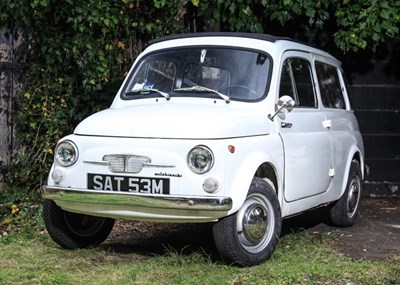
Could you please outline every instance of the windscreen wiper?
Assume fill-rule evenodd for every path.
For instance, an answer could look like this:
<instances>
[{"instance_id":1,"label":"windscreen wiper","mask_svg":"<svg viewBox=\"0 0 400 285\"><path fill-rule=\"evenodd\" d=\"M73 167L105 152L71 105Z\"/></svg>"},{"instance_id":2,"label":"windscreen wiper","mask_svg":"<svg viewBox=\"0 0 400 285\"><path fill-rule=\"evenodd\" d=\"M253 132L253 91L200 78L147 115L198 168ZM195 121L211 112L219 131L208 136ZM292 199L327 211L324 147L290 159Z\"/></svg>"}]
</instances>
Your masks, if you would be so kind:
<instances>
[{"instance_id":1,"label":"windscreen wiper","mask_svg":"<svg viewBox=\"0 0 400 285\"><path fill-rule=\"evenodd\" d=\"M230 103L230 97L226 95L221 93L216 90L207 87L196 85L198 86L186 87L182 88L174 89L174 92L207 92L216 94L226 101L226 103Z\"/></svg>"},{"instance_id":2,"label":"windscreen wiper","mask_svg":"<svg viewBox=\"0 0 400 285\"><path fill-rule=\"evenodd\" d=\"M125 95L129 96L130 95L134 95L138 93L145 92L155 92L161 95L167 99L168 100L170 100L170 94L167 93L159 90L158 89L148 88L139 88L135 89L130 90L132 91L125 92Z\"/></svg>"}]
</instances>

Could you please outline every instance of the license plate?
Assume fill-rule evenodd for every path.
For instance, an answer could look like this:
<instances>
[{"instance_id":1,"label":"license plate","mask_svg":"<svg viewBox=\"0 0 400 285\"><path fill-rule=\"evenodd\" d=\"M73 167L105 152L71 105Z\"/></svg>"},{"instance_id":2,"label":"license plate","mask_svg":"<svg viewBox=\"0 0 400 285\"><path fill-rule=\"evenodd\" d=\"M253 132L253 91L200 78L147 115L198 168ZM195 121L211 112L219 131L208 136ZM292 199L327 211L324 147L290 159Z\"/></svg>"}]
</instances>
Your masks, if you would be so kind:
<instances>
[{"instance_id":1,"label":"license plate","mask_svg":"<svg viewBox=\"0 0 400 285\"><path fill-rule=\"evenodd\" d=\"M120 191L137 193L150 194L169 194L170 190L170 183L169 179L161 178L136 177L126 176L120 176L106 175L94 174L88 173L88 189L98 190L113 191Z\"/></svg>"}]
</instances>

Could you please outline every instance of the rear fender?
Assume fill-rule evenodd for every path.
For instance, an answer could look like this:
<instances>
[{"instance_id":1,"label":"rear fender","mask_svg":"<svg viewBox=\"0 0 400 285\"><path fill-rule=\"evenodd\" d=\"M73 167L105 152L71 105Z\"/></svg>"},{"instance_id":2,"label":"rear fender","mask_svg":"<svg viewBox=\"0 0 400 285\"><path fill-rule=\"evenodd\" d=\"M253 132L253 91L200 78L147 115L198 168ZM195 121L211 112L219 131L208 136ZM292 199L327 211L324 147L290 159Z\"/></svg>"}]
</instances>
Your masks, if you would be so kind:
<instances>
[{"instance_id":1,"label":"rear fender","mask_svg":"<svg viewBox=\"0 0 400 285\"><path fill-rule=\"evenodd\" d=\"M364 180L365 173L364 166L364 158L361 150L355 146L354 146L350 149L349 154L347 160L345 172L342 183L341 188L340 197L339 195L338 200L344 193L345 192L349 176L350 169L351 165L354 160L358 161L360 165L361 175L362 180Z\"/></svg>"}]
</instances>

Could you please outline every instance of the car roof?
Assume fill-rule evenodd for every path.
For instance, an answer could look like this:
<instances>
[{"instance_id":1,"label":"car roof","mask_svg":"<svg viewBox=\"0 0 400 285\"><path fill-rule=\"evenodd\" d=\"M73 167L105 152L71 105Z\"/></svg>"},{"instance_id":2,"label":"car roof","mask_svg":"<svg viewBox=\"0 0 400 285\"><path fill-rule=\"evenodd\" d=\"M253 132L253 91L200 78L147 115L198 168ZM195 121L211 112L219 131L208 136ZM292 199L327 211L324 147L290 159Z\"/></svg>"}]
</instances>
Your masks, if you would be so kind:
<instances>
[{"instance_id":1,"label":"car roof","mask_svg":"<svg viewBox=\"0 0 400 285\"><path fill-rule=\"evenodd\" d=\"M237 32L200 32L196 33L186 33L163 36L153 40L149 42L150 46L154 44L161 43L166 41L183 39L209 37L224 37L243 38L260 40L268 42L275 44L280 47L284 50L305 50L324 57L329 58L335 61L340 65L340 61L339 61L334 57L330 54L320 49L309 44L303 42L297 41L288 37L275 36L268 34L255 33Z\"/></svg>"},{"instance_id":2,"label":"car roof","mask_svg":"<svg viewBox=\"0 0 400 285\"><path fill-rule=\"evenodd\" d=\"M158 43L164 41L176 39L190 38L201 37L239 37L256 39L263 40L271 42L274 42L278 40L286 40L296 42L288 37L283 37L275 36L268 34L255 33L235 32L199 32L197 33L186 33L170 35L160 37L151 41L150 40L150 44Z\"/></svg>"}]
</instances>

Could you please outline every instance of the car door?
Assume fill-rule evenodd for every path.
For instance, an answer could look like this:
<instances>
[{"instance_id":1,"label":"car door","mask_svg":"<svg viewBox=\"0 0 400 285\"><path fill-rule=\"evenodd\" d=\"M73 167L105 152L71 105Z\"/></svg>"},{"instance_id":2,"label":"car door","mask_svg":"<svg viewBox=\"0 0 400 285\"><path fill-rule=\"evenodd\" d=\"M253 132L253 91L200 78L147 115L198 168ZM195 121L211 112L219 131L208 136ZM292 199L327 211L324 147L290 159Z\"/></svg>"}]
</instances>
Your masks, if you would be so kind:
<instances>
[{"instance_id":1,"label":"car door","mask_svg":"<svg viewBox=\"0 0 400 285\"><path fill-rule=\"evenodd\" d=\"M335 155L332 162L332 170L335 175L332 182L336 189L341 189L343 180L346 174L345 172L351 145L354 145L354 141L353 134L357 133L358 125L350 106L344 82L342 77L340 68L333 63L327 62L323 58L315 57L315 64L318 84L323 108L329 127L332 144L332 148Z\"/></svg>"},{"instance_id":2,"label":"car door","mask_svg":"<svg viewBox=\"0 0 400 285\"><path fill-rule=\"evenodd\" d=\"M281 125L280 134L283 142L285 157L285 163L284 194L285 200L289 202L320 194L328 190L331 180L332 149L328 123L324 114L319 106L315 90L315 82L313 77L311 55L307 53L297 52L285 52L281 65L281 74L279 92L279 96L289 95L295 100L296 105L292 112L279 117Z\"/></svg>"}]
</instances>

